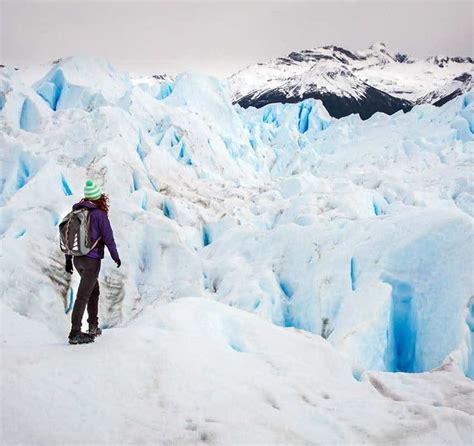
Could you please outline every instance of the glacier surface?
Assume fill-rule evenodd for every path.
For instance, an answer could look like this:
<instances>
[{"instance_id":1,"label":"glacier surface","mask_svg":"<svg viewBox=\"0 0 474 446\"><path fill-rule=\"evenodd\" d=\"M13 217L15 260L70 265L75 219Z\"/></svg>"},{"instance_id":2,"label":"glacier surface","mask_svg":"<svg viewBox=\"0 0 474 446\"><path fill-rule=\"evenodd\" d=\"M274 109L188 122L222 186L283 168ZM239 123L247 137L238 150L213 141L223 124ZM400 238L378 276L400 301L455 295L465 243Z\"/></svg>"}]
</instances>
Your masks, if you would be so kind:
<instances>
[{"instance_id":1,"label":"glacier surface","mask_svg":"<svg viewBox=\"0 0 474 446\"><path fill-rule=\"evenodd\" d=\"M472 437L473 350L474 290L473 218L474 214L474 91L441 106L417 105L410 113L378 114L363 122L356 114L338 120L330 117L320 101L311 99L295 104L272 104L258 109L233 106L227 83L204 75L185 73L172 80L139 85L104 61L72 57L56 64L45 76L29 86L16 71L3 67L0 72L0 144L1 150L0 205L2 332L3 437L8 442L67 442L87 439L88 424L73 438L73 420L64 422L64 410L79 410L90 423L120 393L102 426L93 428L104 443L152 441L161 432L163 440L184 444L196 441L273 443L344 442L411 442L468 443ZM80 351L64 346L69 326L69 310L79 278L65 274L58 239L58 222L80 198L86 177L97 180L112 200L110 216L123 264L120 270L106 257L101 272L100 320L106 331L97 343ZM56 390L50 408L51 388L68 390L74 381L82 387L68 403ZM46 409L22 416L26 404ZM54 424L55 435L36 426ZM94 412L85 410L95 400ZM255 426L242 431L242 423Z\"/></svg>"}]
</instances>

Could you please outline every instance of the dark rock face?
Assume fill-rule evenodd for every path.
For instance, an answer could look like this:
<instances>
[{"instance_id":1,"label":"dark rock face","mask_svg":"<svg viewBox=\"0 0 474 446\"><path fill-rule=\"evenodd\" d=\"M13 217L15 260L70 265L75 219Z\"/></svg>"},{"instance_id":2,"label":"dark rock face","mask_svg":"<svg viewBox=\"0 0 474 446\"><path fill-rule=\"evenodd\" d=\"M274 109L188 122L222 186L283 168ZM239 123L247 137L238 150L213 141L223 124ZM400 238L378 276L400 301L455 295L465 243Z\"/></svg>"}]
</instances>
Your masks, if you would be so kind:
<instances>
[{"instance_id":1,"label":"dark rock face","mask_svg":"<svg viewBox=\"0 0 474 446\"><path fill-rule=\"evenodd\" d=\"M461 89L458 89L441 98L432 104L439 107L450 101L463 93Z\"/></svg>"},{"instance_id":2,"label":"dark rock face","mask_svg":"<svg viewBox=\"0 0 474 446\"><path fill-rule=\"evenodd\" d=\"M454 78L455 81L459 81L465 83L467 83L471 81L472 79L472 75L466 72Z\"/></svg>"},{"instance_id":3,"label":"dark rock face","mask_svg":"<svg viewBox=\"0 0 474 446\"><path fill-rule=\"evenodd\" d=\"M366 90L366 96L359 99L353 97L339 96L335 94L317 92L317 90L305 92L302 96L288 96L282 91L277 89L260 92L255 92L241 98L237 103L245 108L252 107L260 108L271 103L296 103L308 98L312 98L321 100L331 116L336 118L340 118L354 113L359 114L362 119L367 119L377 112L383 112L387 114L392 114L400 110L409 111L413 106L412 102L394 97L375 88L369 86Z\"/></svg>"}]
</instances>

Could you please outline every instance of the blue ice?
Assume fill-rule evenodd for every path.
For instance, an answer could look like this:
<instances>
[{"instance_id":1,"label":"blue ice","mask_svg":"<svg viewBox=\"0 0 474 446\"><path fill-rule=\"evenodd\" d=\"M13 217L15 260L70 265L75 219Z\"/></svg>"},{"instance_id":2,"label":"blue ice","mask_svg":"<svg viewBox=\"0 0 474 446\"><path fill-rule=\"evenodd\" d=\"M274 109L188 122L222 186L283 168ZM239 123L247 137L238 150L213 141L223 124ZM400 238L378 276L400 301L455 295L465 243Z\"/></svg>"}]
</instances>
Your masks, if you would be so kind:
<instances>
[{"instance_id":1,"label":"blue ice","mask_svg":"<svg viewBox=\"0 0 474 446\"><path fill-rule=\"evenodd\" d=\"M145 191L142 198L141 208L146 211L148 207L147 199L147 195L146 191Z\"/></svg>"},{"instance_id":2,"label":"blue ice","mask_svg":"<svg viewBox=\"0 0 474 446\"><path fill-rule=\"evenodd\" d=\"M145 272L149 271L152 264L152 255L153 253L148 243L144 242L143 243L141 249L140 255L139 268L141 272Z\"/></svg>"},{"instance_id":3,"label":"blue ice","mask_svg":"<svg viewBox=\"0 0 474 446\"><path fill-rule=\"evenodd\" d=\"M298 129L300 133L304 133L308 131L309 125L309 116L312 110L312 106L308 103L302 102L299 107L298 120Z\"/></svg>"},{"instance_id":4,"label":"blue ice","mask_svg":"<svg viewBox=\"0 0 474 446\"><path fill-rule=\"evenodd\" d=\"M40 120L40 115L35 105L29 98L25 98L21 109L20 116L19 125L21 129L30 132L34 132L37 128L39 124Z\"/></svg>"},{"instance_id":5,"label":"blue ice","mask_svg":"<svg viewBox=\"0 0 474 446\"><path fill-rule=\"evenodd\" d=\"M66 196L70 196L73 195L70 187L68 183L63 174L61 174L61 179L63 191Z\"/></svg>"},{"instance_id":6,"label":"blue ice","mask_svg":"<svg viewBox=\"0 0 474 446\"><path fill-rule=\"evenodd\" d=\"M61 96L64 86L64 76L61 70L57 69L54 74L49 81L45 82L38 88L37 92L50 106L52 110L56 110L58 102Z\"/></svg>"},{"instance_id":7,"label":"blue ice","mask_svg":"<svg viewBox=\"0 0 474 446\"><path fill-rule=\"evenodd\" d=\"M169 202L167 198L165 198L163 202L163 212L164 216L168 218L173 219L175 218L175 214L173 208Z\"/></svg>"},{"instance_id":8,"label":"blue ice","mask_svg":"<svg viewBox=\"0 0 474 446\"><path fill-rule=\"evenodd\" d=\"M202 231L202 242L204 247L209 245L212 241L211 235L207 225L204 225Z\"/></svg>"},{"instance_id":9,"label":"blue ice","mask_svg":"<svg viewBox=\"0 0 474 446\"><path fill-rule=\"evenodd\" d=\"M180 143L181 139L181 137L180 133L176 130L175 129L171 138L171 145L172 147Z\"/></svg>"},{"instance_id":10,"label":"blue ice","mask_svg":"<svg viewBox=\"0 0 474 446\"><path fill-rule=\"evenodd\" d=\"M291 310L291 304L286 302L283 306L282 316L283 318L283 326L286 327L294 327L299 328L298 324L296 323Z\"/></svg>"},{"instance_id":11,"label":"blue ice","mask_svg":"<svg viewBox=\"0 0 474 446\"><path fill-rule=\"evenodd\" d=\"M16 239L18 239L22 237L26 233L26 229L22 229L18 230L14 237Z\"/></svg>"},{"instance_id":12,"label":"blue ice","mask_svg":"<svg viewBox=\"0 0 474 446\"><path fill-rule=\"evenodd\" d=\"M16 190L17 189L18 190L25 186L25 185L28 181L30 177L30 169L27 160L23 157L25 156L20 156L19 160L19 164L17 172Z\"/></svg>"},{"instance_id":13,"label":"blue ice","mask_svg":"<svg viewBox=\"0 0 474 446\"><path fill-rule=\"evenodd\" d=\"M280 289L281 289L285 296L289 299L290 299L293 297L294 291L292 287L287 281L280 279L279 282Z\"/></svg>"},{"instance_id":14,"label":"blue ice","mask_svg":"<svg viewBox=\"0 0 474 446\"><path fill-rule=\"evenodd\" d=\"M468 366L466 374L469 378L474 379L474 354L472 350L474 346L474 296L471 296L468 305L468 314L466 320L470 333L471 346L471 350L469 353L468 362Z\"/></svg>"},{"instance_id":15,"label":"blue ice","mask_svg":"<svg viewBox=\"0 0 474 446\"><path fill-rule=\"evenodd\" d=\"M139 156L142 162L144 160L145 154L145 153L140 142L139 142L136 147L136 151Z\"/></svg>"},{"instance_id":16,"label":"blue ice","mask_svg":"<svg viewBox=\"0 0 474 446\"><path fill-rule=\"evenodd\" d=\"M132 175L133 187L133 191L137 191L140 187L139 178L138 180L138 176L135 171Z\"/></svg>"},{"instance_id":17,"label":"blue ice","mask_svg":"<svg viewBox=\"0 0 474 446\"><path fill-rule=\"evenodd\" d=\"M417 340L417 321L413 290L409 284L390 278L385 278L385 282L392 286L392 300L390 322L390 326L388 332L388 344L385 356L385 364L388 371L399 372L414 372L421 371L421 367L418 363L416 344Z\"/></svg>"},{"instance_id":18,"label":"blue ice","mask_svg":"<svg viewBox=\"0 0 474 446\"><path fill-rule=\"evenodd\" d=\"M379 205L375 202L377 201L373 200L372 205L373 203L373 207L374 213L377 217L378 216L382 213L381 212Z\"/></svg>"},{"instance_id":19,"label":"blue ice","mask_svg":"<svg viewBox=\"0 0 474 446\"><path fill-rule=\"evenodd\" d=\"M255 138L254 137L250 137L252 138L249 138L249 142L253 150L255 150L257 146L257 143Z\"/></svg>"},{"instance_id":20,"label":"blue ice","mask_svg":"<svg viewBox=\"0 0 474 446\"><path fill-rule=\"evenodd\" d=\"M352 291L356 291L357 275L356 267L357 269L356 261L354 257L351 257L350 264L350 271L351 287Z\"/></svg>"},{"instance_id":21,"label":"blue ice","mask_svg":"<svg viewBox=\"0 0 474 446\"><path fill-rule=\"evenodd\" d=\"M65 310L65 313L68 314L72 308L74 299L74 293L73 288L70 288L68 294L68 301L67 306Z\"/></svg>"},{"instance_id":22,"label":"blue ice","mask_svg":"<svg viewBox=\"0 0 474 446\"><path fill-rule=\"evenodd\" d=\"M267 108L263 114L262 119L263 122L275 125L277 128L279 125L279 123L273 107L271 107L271 106Z\"/></svg>"},{"instance_id":23,"label":"blue ice","mask_svg":"<svg viewBox=\"0 0 474 446\"><path fill-rule=\"evenodd\" d=\"M164 82L160 84L160 89L157 99L161 100L171 95L174 89L174 85L172 83L166 82Z\"/></svg>"},{"instance_id":24,"label":"blue ice","mask_svg":"<svg viewBox=\"0 0 474 446\"><path fill-rule=\"evenodd\" d=\"M158 147L160 145L165 135L165 133L158 133L157 135L157 139L155 143Z\"/></svg>"},{"instance_id":25,"label":"blue ice","mask_svg":"<svg viewBox=\"0 0 474 446\"><path fill-rule=\"evenodd\" d=\"M234 342L230 342L229 345L235 351L240 353L244 351L242 347L236 343Z\"/></svg>"}]
</instances>

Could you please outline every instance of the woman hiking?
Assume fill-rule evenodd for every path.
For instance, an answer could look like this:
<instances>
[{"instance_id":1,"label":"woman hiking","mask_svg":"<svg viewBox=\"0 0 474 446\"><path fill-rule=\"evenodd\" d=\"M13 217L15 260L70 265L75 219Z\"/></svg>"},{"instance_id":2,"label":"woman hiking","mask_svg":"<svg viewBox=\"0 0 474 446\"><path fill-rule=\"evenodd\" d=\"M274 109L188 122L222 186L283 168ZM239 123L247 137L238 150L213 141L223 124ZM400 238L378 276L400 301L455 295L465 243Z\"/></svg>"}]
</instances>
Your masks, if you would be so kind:
<instances>
[{"instance_id":1,"label":"woman hiking","mask_svg":"<svg viewBox=\"0 0 474 446\"><path fill-rule=\"evenodd\" d=\"M119 268L121 263L114 239L112 230L108 216L109 207L108 196L102 192L100 187L91 180L87 180L84 189L84 197L80 202L73 205L73 211L83 208L89 209L90 223L89 232L93 248L87 254L74 256L74 265L81 278L71 318L72 324L69 339L69 344L80 344L93 342L95 337L100 335L102 331L98 323L98 315L99 283L98 278L101 265L101 260L104 256L104 245L106 245L112 258ZM87 333L81 332L82 319L87 306L89 329ZM73 256L66 253L66 272L73 274ZM95 247L92 242L96 242Z\"/></svg>"}]
</instances>

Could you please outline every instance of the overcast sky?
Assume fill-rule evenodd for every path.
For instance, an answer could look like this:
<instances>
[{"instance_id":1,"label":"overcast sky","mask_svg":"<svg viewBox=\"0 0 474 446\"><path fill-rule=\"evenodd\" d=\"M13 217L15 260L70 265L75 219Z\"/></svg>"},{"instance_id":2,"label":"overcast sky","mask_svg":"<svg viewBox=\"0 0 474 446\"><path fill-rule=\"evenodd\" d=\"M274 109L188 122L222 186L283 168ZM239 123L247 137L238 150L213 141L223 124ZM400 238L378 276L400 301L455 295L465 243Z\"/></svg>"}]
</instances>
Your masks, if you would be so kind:
<instances>
[{"instance_id":1,"label":"overcast sky","mask_svg":"<svg viewBox=\"0 0 474 446\"><path fill-rule=\"evenodd\" d=\"M421 57L437 54L458 55L473 55L473 1L361 1L221 2L100 1L1 0L1 46L0 63L22 66L40 63L71 55L86 55L103 57L120 67L136 73L177 73L188 70L200 71L223 77L252 63L265 61L287 54L292 51L324 45L333 44L353 50L366 48L375 42L384 41L390 51L402 52Z\"/></svg>"}]
</instances>

